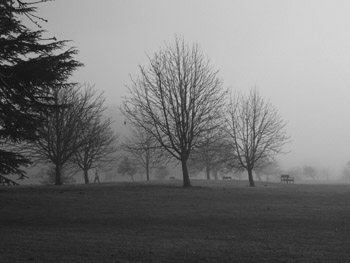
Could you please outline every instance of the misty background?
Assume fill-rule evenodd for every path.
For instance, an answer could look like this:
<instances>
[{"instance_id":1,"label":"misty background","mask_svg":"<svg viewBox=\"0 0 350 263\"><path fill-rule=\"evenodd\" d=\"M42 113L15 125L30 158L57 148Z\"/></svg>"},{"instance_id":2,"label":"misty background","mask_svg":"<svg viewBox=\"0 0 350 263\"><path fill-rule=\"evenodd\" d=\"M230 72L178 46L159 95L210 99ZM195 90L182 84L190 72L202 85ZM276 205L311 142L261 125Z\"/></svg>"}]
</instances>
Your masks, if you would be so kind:
<instances>
[{"instance_id":1,"label":"misty background","mask_svg":"<svg viewBox=\"0 0 350 263\"><path fill-rule=\"evenodd\" d=\"M214 1L197 0L167 1L162 0L136 1L106 0L99 2L88 0L61 0L41 4L37 14L49 20L42 26L51 35L59 39L73 39L69 46L76 46L79 51L77 59L86 65L74 73L73 80L95 84L96 89L104 92L109 113L115 120L114 126L119 130L124 129L124 120L121 116L118 108L127 92L126 85L130 85L130 76L136 77L138 73L138 65L147 65L147 55L151 56L167 43L172 43L175 35L183 36L187 43L198 42L214 68L218 70L225 88L246 93L253 87L257 87L263 97L275 105L282 118L288 122L287 129L292 141L285 148L288 154L279 156L278 160L282 168L289 169L293 167L314 166L320 169L329 169L333 177L339 177L341 171L350 159L349 146L350 122L349 124L350 71L350 1L286 1L282 0Z\"/></svg>"}]
</instances>

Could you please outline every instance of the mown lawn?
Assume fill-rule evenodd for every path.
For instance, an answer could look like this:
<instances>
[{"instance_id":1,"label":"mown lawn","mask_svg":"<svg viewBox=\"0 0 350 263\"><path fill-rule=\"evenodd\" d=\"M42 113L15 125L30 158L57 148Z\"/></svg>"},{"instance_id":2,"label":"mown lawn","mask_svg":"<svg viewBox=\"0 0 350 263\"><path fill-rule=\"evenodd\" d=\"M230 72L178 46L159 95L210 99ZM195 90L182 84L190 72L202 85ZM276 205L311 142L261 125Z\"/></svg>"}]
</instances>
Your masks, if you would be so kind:
<instances>
[{"instance_id":1,"label":"mown lawn","mask_svg":"<svg viewBox=\"0 0 350 263\"><path fill-rule=\"evenodd\" d=\"M0 188L0 262L159 262L350 262L350 185L301 185L259 184L254 188L247 187L247 182L219 182L193 181L194 188L186 189L181 188L181 182L176 180L171 182L157 182L134 184L117 183L109 184L50 187L45 186Z\"/></svg>"}]
</instances>

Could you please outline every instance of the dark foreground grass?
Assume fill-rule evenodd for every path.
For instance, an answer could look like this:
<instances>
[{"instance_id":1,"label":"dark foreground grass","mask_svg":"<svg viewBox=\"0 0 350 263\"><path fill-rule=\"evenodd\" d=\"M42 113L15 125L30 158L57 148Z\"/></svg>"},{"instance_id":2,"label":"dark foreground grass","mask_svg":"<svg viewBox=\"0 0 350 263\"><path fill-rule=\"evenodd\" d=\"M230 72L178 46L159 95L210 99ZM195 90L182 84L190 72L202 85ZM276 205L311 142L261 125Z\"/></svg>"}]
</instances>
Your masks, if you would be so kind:
<instances>
[{"instance_id":1,"label":"dark foreground grass","mask_svg":"<svg viewBox=\"0 0 350 263\"><path fill-rule=\"evenodd\" d=\"M192 189L183 189L179 182L138 184L109 184L54 187L22 187L0 188L0 262L180 262L350 262L350 185L297 185L261 184L254 188L247 187L247 183L229 182L212 182L194 181Z\"/></svg>"}]
</instances>

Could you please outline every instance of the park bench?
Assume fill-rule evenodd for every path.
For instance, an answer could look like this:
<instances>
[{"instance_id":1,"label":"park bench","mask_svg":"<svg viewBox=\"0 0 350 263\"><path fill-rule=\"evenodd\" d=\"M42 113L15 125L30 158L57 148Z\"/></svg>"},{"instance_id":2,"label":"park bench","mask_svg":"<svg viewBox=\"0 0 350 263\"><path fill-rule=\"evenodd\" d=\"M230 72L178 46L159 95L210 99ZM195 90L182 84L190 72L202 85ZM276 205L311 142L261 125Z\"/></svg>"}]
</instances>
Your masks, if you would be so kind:
<instances>
[{"instance_id":1,"label":"park bench","mask_svg":"<svg viewBox=\"0 0 350 263\"><path fill-rule=\"evenodd\" d=\"M281 175L281 181L282 185L283 183L287 184L292 183L294 184L294 177L292 177L288 175Z\"/></svg>"},{"instance_id":2,"label":"park bench","mask_svg":"<svg viewBox=\"0 0 350 263\"><path fill-rule=\"evenodd\" d=\"M171 176L173 177L168 178L171 180L175 180L175 177Z\"/></svg>"},{"instance_id":3,"label":"park bench","mask_svg":"<svg viewBox=\"0 0 350 263\"><path fill-rule=\"evenodd\" d=\"M222 179L225 180L232 180L231 176L223 176Z\"/></svg>"},{"instance_id":4,"label":"park bench","mask_svg":"<svg viewBox=\"0 0 350 263\"><path fill-rule=\"evenodd\" d=\"M0 175L0 185L5 186L12 186L19 185L19 184L12 180L7 178Z\"/></svg>"}]
</instances>

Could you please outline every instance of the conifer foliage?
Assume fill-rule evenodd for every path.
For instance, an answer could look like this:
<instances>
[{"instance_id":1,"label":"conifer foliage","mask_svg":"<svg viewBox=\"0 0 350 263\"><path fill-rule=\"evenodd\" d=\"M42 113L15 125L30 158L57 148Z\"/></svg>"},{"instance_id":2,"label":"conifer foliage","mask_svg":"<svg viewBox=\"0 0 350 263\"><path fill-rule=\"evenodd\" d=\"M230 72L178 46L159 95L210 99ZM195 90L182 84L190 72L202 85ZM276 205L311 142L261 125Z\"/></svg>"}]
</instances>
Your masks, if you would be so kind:
<instances>
[{"instance_id":1,"label":"conifer foliage","mask_svg":"<svg viewBox=\"0 0 350 263\"><path fill-rule=\"evenodd\" d=\"M17 174L23 177L24 173L19 167L29 164L30 160L18 152L7 146L8 144L19 143L36 140L38 136L37 130L41 125L45 112L49 111L53 104L53 99L51 89L60 87L69 88L74 83L68 83L68 79L74 70L82 64L72 58L77 52L75 48L65 49L67 41L58 41L53 37L46 38L40 25L46 22L35 14L38 7L43 1L38 1L0 0L0 145L0 174ZM33 26L34 30L24 25L24 21Z\"/></svg>"}]
</instances>

